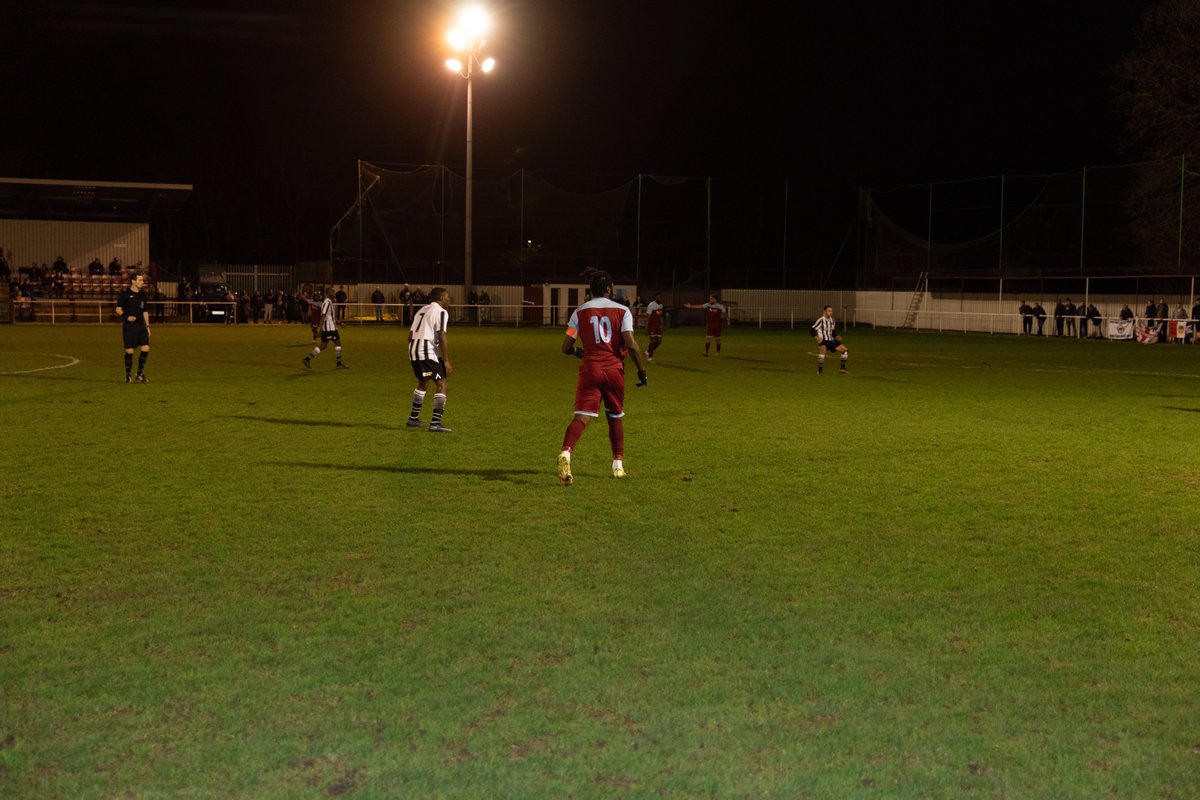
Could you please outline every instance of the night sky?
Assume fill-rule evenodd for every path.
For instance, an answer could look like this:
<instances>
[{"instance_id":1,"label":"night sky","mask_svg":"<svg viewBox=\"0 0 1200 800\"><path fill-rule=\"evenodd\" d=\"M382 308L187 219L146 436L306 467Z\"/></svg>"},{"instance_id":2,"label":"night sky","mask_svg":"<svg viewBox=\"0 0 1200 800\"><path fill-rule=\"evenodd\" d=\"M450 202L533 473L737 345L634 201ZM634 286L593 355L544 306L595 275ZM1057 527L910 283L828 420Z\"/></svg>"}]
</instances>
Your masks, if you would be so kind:
<instances>
[{"instance_id":1,"label":"night sky","mask_svg":"<svg viewBox=\"0 0 1200 800\"><path fill-rule=\"evenodd\" d=\"M482 172L518 168L595 173L787 178L820 208L823 197L849 198L857 187L1013 173L1054 172L1134 160L1119 147L1119 127L1110 114L1107 71L1131 44L1133 25L1148 2L1014 2L998 4L868 2L785 4L755 0L720 5L661 0L510 0L493 4L496 71L475 81L475 167ZM326 257L328 230L354 198L356 160L464 166L465 82L444 68L444 36L455 4L398 0L330 2L133 0L46 0L4 5L1 91L0 176L191 183L196 189L181 217L180 252L193 258L265 263Z\"/></svg>"}]
</instances>

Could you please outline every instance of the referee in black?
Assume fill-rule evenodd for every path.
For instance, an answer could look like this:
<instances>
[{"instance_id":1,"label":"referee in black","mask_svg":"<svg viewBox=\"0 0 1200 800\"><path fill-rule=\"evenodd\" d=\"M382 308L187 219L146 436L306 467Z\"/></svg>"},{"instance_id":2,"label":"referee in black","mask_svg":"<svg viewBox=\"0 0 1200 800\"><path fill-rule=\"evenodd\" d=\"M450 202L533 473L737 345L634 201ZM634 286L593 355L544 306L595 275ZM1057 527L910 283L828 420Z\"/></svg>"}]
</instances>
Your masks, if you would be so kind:
<instances>
[{"instance_id":1,"label":"referee in black","mask_svg":"<svg viewBox=\"0 0 1200 800\"><path fill-rule=\"evenodd\" d=\"M144 277L141 271L136 270L131 273L129 287L121 292L117 300L116 313L122 318L124 348L125 382L130 383L135 380L140 383L147 383L144 369L149 351L149 318L147 298L143 290ZM131 377L134 348L140 349L136 378Z\"/></svg>"}]
</instances>

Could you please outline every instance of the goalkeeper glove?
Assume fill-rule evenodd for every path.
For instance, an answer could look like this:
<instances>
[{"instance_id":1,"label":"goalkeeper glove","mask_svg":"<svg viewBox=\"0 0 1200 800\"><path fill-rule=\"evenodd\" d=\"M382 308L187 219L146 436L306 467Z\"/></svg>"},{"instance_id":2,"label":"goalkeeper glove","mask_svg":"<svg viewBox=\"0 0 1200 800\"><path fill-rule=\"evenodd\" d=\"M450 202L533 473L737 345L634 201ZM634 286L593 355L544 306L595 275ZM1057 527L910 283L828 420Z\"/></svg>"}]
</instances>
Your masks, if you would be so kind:
<instances>
[{"instance_id":1,"label":"goalkeeper glove","mask_svg":"<svg viewBox=\"0 0 1200 800\"><path fill-rule=\"evenodd\" d=\"M639 370L637 374L639 380L636 386L646 386L648 382L648 378L647 374L645 370Z\"/></svg>"},{"instance_id":2,"label":"goalkeeper glove","mask_svg":"<svg viewBox=\"0 0 1200 800\"><path fill-rule=\"evenodd\" d=\"M577 358L582 359L584 356L584 349L581 347L575 347L573 355Z\"/></svg>"}]
</instances>

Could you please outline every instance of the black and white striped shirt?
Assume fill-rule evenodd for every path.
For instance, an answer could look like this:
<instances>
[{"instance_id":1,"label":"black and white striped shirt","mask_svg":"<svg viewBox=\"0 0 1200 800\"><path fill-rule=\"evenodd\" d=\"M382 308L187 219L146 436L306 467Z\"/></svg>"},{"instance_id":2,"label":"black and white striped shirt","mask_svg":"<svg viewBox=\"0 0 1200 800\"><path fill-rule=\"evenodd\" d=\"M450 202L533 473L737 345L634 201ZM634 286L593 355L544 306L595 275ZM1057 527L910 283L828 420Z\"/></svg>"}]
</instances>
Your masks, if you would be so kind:
<instances>
[{"instance_id":1,"label":"black and white striped shirt","mask_svg":"<svg viewBox=\"0 0 1200 800\"><path fill-rule=\"evenodd\" d=\"M336 331L335 311L336 307L334 300L330 298L325 298L322 303L321 308L321 320L319 330L329 332Z\"/></svg>"},{"instance_id":2,"label":"black and white striped shirt","mask_svg":"<svg viewBox=\"0 0 1200 800\"><path fill-rule=\"evenodd\" d=\"M439 333L444 333L448 325L448 312L436 302L431 302L417 310L411 326L411 338L409 344L409 353L410 361L440 361L439 344Z\"/></svg>"},{"instance_id":3,"label":"black and white striped shirt","mask_svg":"<svg viewBox=\"0 0 1200 800\"><path fill-rule=\"evenodd\" d=\"M812 326L815 335L822 341L833 341L836 335L836 323L833 317L822 315Z\"/></svg>"}]
</instances>

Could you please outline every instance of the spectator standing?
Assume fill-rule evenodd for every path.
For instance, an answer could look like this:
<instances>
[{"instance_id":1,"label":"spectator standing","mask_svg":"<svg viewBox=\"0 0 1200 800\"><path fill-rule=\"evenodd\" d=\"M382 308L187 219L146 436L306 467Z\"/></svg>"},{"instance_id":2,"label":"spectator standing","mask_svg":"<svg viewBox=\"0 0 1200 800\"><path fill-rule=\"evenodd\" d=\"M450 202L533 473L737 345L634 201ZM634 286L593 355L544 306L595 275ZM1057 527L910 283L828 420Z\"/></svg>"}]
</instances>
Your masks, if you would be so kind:
<instances>
[{"instance_id":1,"label":"spectator standing","mask_svg":"<svg viewBox=\"0 0 1200 800\"><path fill-rule=\"evenodd\" d=\"M339 321L344 321L345 317L345 304L347 300L347 294L343 288L338 288L334 296L336 304L336 319Z\"/></svg>"},{"instance_id":2,"label":"spectator standing","mask_svg":"<svg viewBox=\"0 0 1200 800\"><path fill-rule=\"evenodd\" d=\"M469 319L473 322L477 322L479 318L479 311L478 304L479 302L478 295L473 288L468 296Z\"/></svg>"},{"instance_id":3,"label":"spectator standing","mask_svg":"<svg viewBox=\"0 0 1200 800\"><path fill-rule=\"evenodd\" d=\"M1068 336L1077 338L1078 334L1077 325L1077 320L1079 313L1079 309L1069 297L1065 302L1064 311L1066 334Z\"/></svg>"},{"instance_id":4,"label":"spectator standing","mask_svg":"<svg viewBox=\"0 0 1200 800\"><path fill-rule=\"evenodd\" d=\"M1086 338L1088 337L1088 326L1090 321L1094 337L1102 335L1101 327L1102 317L1100 312L1094 304L1088 303L1081 325L1081 335Z\"/></svg>"},{"instance_id":5,"label":"spectator standing","mask_svg":"<svg viewBox=\"0 0 1200 800\"><path fill-rule=\"evenodd\" d=\"M1160 298L1156 307L1155 315L1159 333L1159 342L1163 343L1167 343L1168 323L1170 315L1169 307L1164 298Z\"/></svg>"},{"instance_id":6,"label":"spectator standing","mask_svg":"<svg viewBox=\"0 0 1200 800\"><path fill-rule=\"evenodd\" d=\"M119 294L115 310L116 314L122 318L124 352L125 380L126 384L136 381L143 384L147 383L144 369L150 347L150 323L147 300L144 290L144 278L140 271L136 271L131 275L130 286ZM135 349L139 350L136 378L132 377L133 355Z\"/></svg>"},{"instance_id":7,"label":"spectator standing","mask_svg":"<svg viewBox=\"0 0 1200 800\"><path fill-rule=\"evenodd\" d=\"M490 311L489 307L491 302L489 293L485 290L483 290L479 298L481 321L486 322L490 321Z\"/></svg>"},{"instance_id":8,"label":"spectator standing","mask_svg":"<svg viewBox=\"0 0 1200 800\"><path fill-rule=\"evenodd\" d=\"M383 307L386 297L379 286L372 294L371 299L374 306L375 318L378 323L384 321L384 312Z\"/></svg>"},{"instance_id":9,"label":"spectator standing","mask_svg":"<svg viewBox=\"0 0 1200 800\"><path fill-rule=\"evenodd\" d=\"M177 286L177 299L179 302L177 306L177 316L184 316L187 312L184 303L190 299L191 290L189 280L186 276L181 276Z\"/></svg>"},{"instance_id":10,"label":"spectator standing","mask_svg":"<svg viewBox=\"0 0 1200 800\"><path fill-rule=\"evenodd\" d=\"M272 289L267 291L263 298L263 320L264 324L270 324L273 322L274 310L277 298L276 290Z\"/></svg>"},{"instance_id":11,"label":"spectator standing","mask_svg":"<svg viewBox=\"0 0 1200 800\"><path fill-rule=\"evenodd\" d=\"M448 354L447 330L449 315L444 305L450 301L447 289L436 287L431 290L430 303L418 309L411 324L408 345L410 362L417 384L413 391L410 414L406 422L407 427L422 427L419 417L427 392L428 382L433 381L435 390L432 417L428 428L430 432L448 433L453 431L442 424L447 398L447 386L452 367Z\"/></svg>"},{"instance_id":12,"label":"spectator standing","mask_svg":"<svg viewBox=\"0 0 1200 800\"><path fill-rule=\"evenodd\" d=\"M1056 335L1061 338L1064 334L1064 320L1066 312L1066 308L1061 298L1056 303L1053 313Z\"/></svg>"},{"instance_id":13,"label":"spectator standing","mask_svg":"<svg viewBox=\"0 0 1200 800\"><path fill-rule=\"evenodd\" d=\"M1033 314L1033 310L1025 301L1021 301L1018 310L1021 316L1022 326L1022 331L1024 335L1030 335L1032 332Z\"/></svg>"},{"instance_id":14,"label":"spectator standing","mask_svg":"<svg viewBox=\"0 0 1200 800\"><path fill-rule=\"evenodd\" d=\"M1039 300L1033 307L1033 313L1037 323L1037 336L1044 336L1044 325L1047 315L1045 310Z\"/></svg>"},{"instance_id":15,"label":"spectator standing","mask_svg":"<svg viewBox=\"0 0 1200 800\"><path fill-rule=\"evenodd\" d=\"M410 326L412 321L413 305L413 294L408 283L405 283L400 293L399 299L402 309L402 321L405 326Z\"/></svg>"},{"instance_id":16,"label":"spectator standing","mask_svg":"<svg viewBox=\"0 0 1200 800\"><path fill-rule=\"evenodd\" d=\"M1196 344L1197 340L1200 339L1197 335L1200 331L1200 297L1197 297L1191 309L1191 313L1190 340L1192 344Z\"/></svg>"},{"instance_id":17,"label":"spectator standing","mask_svg":"<svg viewBox=\"0 0 1200 800\"><path fill-rule=\"evenodd\" d=\"M263 315L264 303L264 298L260 291L256 289L251 296L250 303L251 312L254 324L258 324Z\"/></svg>"}]
</instances>

